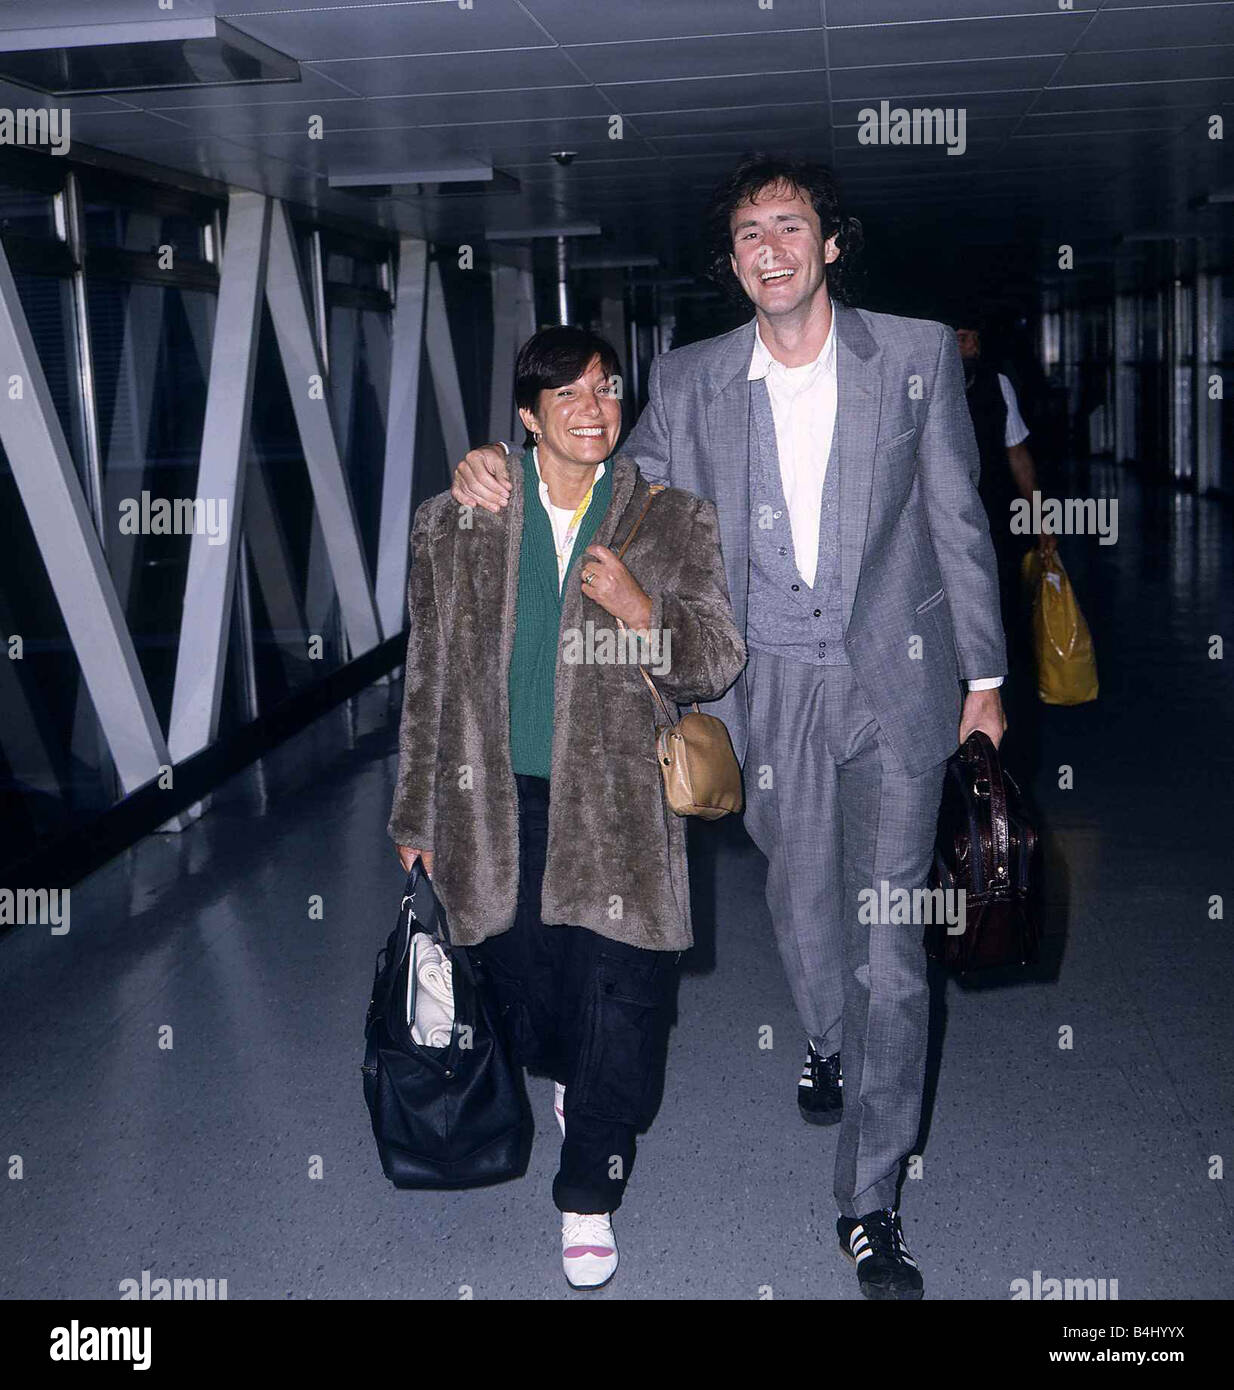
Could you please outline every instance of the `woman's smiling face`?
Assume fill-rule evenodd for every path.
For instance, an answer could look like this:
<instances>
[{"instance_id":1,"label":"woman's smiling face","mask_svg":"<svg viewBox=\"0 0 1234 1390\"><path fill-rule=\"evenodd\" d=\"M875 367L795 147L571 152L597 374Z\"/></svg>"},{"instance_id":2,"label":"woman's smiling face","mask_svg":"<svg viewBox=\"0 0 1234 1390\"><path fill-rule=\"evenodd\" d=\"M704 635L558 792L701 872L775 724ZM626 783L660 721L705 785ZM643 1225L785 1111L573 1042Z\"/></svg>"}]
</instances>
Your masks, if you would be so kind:
<instances>
[{"instance_id":1,"label":"woman's smiling face","mask_svg":"<svg viewBox=\"0 0 1234 1390\"><path fill-rule=\"evenodd\" d=\"M596 465L608 458L616 446L621 424L621 404L616 380L606 375L597 355L574 382L558 387L541 390L535 411L520 409L520 417L528 431L540 433L539 447L542 452L547 450L563 461L584 465Z\"/></svg>"}]
</instances>

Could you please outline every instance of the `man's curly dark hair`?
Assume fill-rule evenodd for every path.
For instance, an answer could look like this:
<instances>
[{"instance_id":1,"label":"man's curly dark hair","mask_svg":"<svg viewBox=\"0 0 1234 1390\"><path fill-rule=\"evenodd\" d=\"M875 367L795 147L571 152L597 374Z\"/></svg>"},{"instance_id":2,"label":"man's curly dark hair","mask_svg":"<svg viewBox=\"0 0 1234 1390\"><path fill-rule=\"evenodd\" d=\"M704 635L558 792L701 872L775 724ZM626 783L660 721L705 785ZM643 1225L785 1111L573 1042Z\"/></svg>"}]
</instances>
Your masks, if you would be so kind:
<instances>
[{"instance_id":1,"label":"man's curly dark hair","mask_svg":"<svg viewBox=\"0 0 1234 1390\"><path fill-rule=\"evenodd\" d=\"M826 279L829 295L838 301L851 304L859 286L858 260L863 240L861 222L841 211L837 188L831 170L819 163L759 153L748 156L714 189L707 215L708 251L707 271L711 279L731 296L741 302L750 303L731 268L732 238L730 228L732 215L738 206L752 200L769 187L790 187L808 198L819 218L824 241L838 233L839 258L826 267Z\"/></svg>"}]
</instances>

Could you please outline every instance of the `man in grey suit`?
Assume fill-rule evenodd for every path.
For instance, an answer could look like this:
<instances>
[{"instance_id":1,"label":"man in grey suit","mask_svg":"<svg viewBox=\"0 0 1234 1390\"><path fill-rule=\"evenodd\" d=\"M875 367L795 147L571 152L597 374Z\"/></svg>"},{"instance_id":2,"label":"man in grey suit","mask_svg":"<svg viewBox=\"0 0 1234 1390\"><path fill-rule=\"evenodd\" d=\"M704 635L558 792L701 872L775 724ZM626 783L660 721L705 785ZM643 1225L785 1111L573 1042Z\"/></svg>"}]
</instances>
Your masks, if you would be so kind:
<instances>
[{"instance_id":1,"label":"man in grey suit","mask_svg":"<svg viewBox=\"0 0 1234 1390\"><path fill-rule=\"evenodd\" d=\"M708 711L724 719L745 772L747 829L768 860L767 898L781 957L809 1043L797 1099L804 1119L839 1127L834 1184L841 1249L855 1261L861 1292L876 1299L921 1298L923 1279L904 1239L897 1204L902 1169L920 1126L929 1001L921 926L868 910L926 883L947 757L976 728L1000 742L1005 726L999 693L1005 658L994 553L978 489L978 455L956 340L943 324L858 310L844 302L846 275L860 240L860 225L841 213L832 177L821 165L759 156L743 162L717 191L713 207L714 272L732 277L755 309L755 319L731 333L666 353L652 363L647 405L625 446L647 476L715 500L732 607L751 654L744 674ZM500 448L470 452L456 473L455 497L467 505L502 506L508 491Z\"/></svg>"}]
</instances>

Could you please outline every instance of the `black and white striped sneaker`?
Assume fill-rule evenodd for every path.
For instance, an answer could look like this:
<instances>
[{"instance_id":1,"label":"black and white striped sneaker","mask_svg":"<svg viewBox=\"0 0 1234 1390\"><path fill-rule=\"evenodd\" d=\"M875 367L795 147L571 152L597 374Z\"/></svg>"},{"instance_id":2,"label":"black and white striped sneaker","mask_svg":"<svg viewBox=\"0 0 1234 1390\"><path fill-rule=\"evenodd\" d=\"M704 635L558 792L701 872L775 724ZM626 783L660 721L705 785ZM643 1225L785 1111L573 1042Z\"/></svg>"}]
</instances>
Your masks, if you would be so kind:
<instances>
[{"instance_id":1,"label":"black and white striped sneaker","mask_svg":"<svg viewBox=\"0 0 1234 1390\"><path fill-rule=\"evenodd\" d=\"M842 1119L843 1097L842 1092L843 1082L839 1052L823 1058L815 1049L812 1043L808 1043L806 1060L798 1086L797 1099L802 1118L808 1123L819 1125L834 1125Z\"/></svg>"},{"instance_id":2,"label":"black and white striped sneaker","mask_svg":"<svg viewBox=\"0 0 1234 1390\"><path fill-rule=\"evenodd\" d=\"M838 1217L837 1231L842 1252L855 1262L861 1291L865 1297L875 1300L920 1300L923 1296L923 1278L902 1234L900 1218L896 1209L878 1209L859 1218Z\"/></svg>"}]
</instances>

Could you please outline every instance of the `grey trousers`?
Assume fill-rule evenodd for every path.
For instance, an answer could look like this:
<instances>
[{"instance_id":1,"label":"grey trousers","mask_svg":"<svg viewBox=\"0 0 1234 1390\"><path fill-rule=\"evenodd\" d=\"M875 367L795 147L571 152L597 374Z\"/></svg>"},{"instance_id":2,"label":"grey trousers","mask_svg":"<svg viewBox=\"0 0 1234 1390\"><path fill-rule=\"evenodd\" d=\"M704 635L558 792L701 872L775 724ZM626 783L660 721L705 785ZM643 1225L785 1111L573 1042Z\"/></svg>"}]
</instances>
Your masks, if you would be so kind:
<instances>
[{"instance_id":1,"label":"grey trousers","mask_svg":"<svg viewBox=\"0 0 1234 1390\"><path fill-rule=\"evenodd\" d=\"M747 830L769 862L766 895L779 951L798 1012L809 1038L823 1055L841 1051L844 1105L836 1153L834 1193L841 1214L854 1217L895 1204L902 1163L916 1139L923 1091L928 1019L928 988L921 925L870 924L859 916L862 889L923 887L931 861L946 762L916 777L895 769L870 706L847 666L811 666L752 648L746 672L750 734L745 766Z\"/></svg>"}]
</instances>

